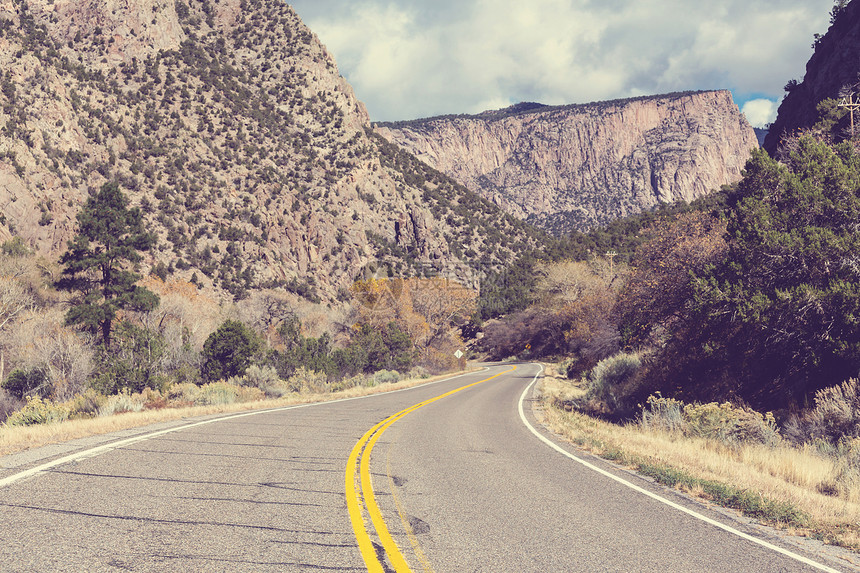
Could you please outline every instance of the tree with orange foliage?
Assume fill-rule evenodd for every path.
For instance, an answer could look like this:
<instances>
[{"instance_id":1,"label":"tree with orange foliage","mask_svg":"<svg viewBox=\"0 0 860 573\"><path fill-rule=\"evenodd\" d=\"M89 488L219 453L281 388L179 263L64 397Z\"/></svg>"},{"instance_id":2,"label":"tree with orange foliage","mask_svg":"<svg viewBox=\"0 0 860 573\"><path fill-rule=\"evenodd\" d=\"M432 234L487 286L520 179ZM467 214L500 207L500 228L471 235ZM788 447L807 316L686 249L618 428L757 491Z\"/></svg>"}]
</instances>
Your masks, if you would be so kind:
<instances>
[{"instance_id":1,"label":"tree with orange foliage","mask_svg":"<svg viewBox=\"0 0 860 573\"><path fill-rule=\"evenodd\" d=\"M453 353L463 344L458 330L475 311L477 296L476 292L448 279L437 278L375 279L356 281L351 290L356 303L356 323L381 327L394 321L402 331L408 333L416 350L420 352L425 362L431 362L437 367L448 366L445 359L449 353L453 360Z\"/></svg>"},{"instance_id":2,"label":"tree with orange foliage","mask_svg":"<svg viewBox=\"0 0 860 573\"><path fill-rule=\"evenodd\" d=\"M693 290L692 275L701 273L706 266L724 257L727 251L725 238L726 222L712 215L704 212L692 212L679 215L670 221L661 221L649 231L650 239L637 249L633 262L634 269L626 283L618 302L619 325L625 342L628 346L659 343L659 336L672 330L675 325L687 315L686 310L692 299Z\"/></svg>"}]
</instances>

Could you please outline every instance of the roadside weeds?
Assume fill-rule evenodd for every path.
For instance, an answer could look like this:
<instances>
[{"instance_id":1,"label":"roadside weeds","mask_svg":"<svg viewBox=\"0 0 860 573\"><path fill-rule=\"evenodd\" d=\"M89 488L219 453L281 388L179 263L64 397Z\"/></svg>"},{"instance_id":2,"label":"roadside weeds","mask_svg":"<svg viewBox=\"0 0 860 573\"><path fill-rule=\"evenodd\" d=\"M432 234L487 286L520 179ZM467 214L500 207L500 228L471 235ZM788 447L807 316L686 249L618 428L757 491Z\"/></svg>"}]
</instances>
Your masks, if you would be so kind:
<instances>
[{"instance_id":1,"label":"roadside weeds","mask_svg":"<svg viewBox=\"0 0 860 573\"><path fill-rule=\"evenodd\" d=\"M56 423L25 426L9 426L0 424L0 456L6 455L51 444L165 422L214 414L222 414L278 408L286 406L329 401L395 391L433 382L458 375L457 372L421 379L404 380L394 383L385 383L370 387L355 387L331 393L292 393L281 398L228 404L156 409L123 413L102 417L74 419ZM470 367L465 373L477 370Z\"/></svg>"},{"instance_id":2,"label":"roadside weeds","mask_svg":"<svg viewBox=\"0 0 860 573\"><path fill-rule=\"evenodd\" d=\"M629 468L658 482L710 503L739 511L746 516L796 535L805 536L860 553L860 505L854 496L827 495L822 488L836 470L832 462L811 450L788 445L768 446L758 444L733 447L711 439L687 437L661 430L643 428L637 424L617 425L574 411L566 411L561 405L569 398L583 392L575 383L556 375L550 364L541 387L542 421L548 428L586 451Z\"/></svg>"}]
</instances>

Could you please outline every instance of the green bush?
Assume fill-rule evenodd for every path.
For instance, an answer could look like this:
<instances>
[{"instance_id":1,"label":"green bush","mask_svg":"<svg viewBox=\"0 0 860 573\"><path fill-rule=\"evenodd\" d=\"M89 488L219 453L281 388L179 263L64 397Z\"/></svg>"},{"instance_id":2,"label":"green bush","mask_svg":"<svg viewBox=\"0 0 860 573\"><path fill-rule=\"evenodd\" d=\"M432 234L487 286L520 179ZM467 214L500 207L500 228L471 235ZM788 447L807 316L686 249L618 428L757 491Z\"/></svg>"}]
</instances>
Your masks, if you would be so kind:
<instances>
[{"instance_id":1,"label":"green bush","mask_svg":"<svg viewBox=\"0 0 860 573\"><path fill-rule=\"evenodd\" d=\"M331 392L337 392L357 387L373 387L377 384L373 377L362 374L357 374L357 375L339 380L332 383L330 389Z\"/></svg>"},{"instance_id":2,"label":"green bush","mask_svg":"<svg viewBox=\"0 0 860 573\"><path fill-rule=\"evenodd\" d=\"M29 396L47 397L51 392L51 388L47 375L43 369L37 367L28 371L19 369L13 370L2 384L2 388L15 398L23 399Z\"/></svg>"},{"instance_id":3,"label":"green bush","mask_svg":"<svg viewBox=\"0 0 860 573\"><path fill-rule=\"evenodd\" d=\"M640 368L642 363L640 357L636 354L618 353L599 362L591 371L588 376L588 382L587 399L600 401L612 411L616 411L623 407L624 396L619 392L624 384L630 380Z\"/></svg>"},{"instance_id":4,"label":"green bush","mask_svg":"<svg viewBox=\"0 0 860 573\"><path fill-rule=\"evenodd\" d=\"M29 255L33 253L32 249L30 249L23 239L19 236L15 236L11 239L6 241L0 245L0 250L5 255L13 257L21 257Z\"/></svg>"},{"instance_id":5,"label":"green bush","mask_svg":"<svg viewBox=\"0 0 860 573\"><path fill-rule=\"evenodd\" d=\"M163 371L166 344L163 334L134 324L124 319L116 322L110 348L101 347L98 358L98 372L91 383L92 387L106 395L110 395L123 392L131 393L140 392L145 389L164 390L169 383L169 379Z\"/></svg>"},{"instance_id":6,"label":"green bush","mask_svg":"<svg viewBox=\"0 0 860 573\"><path fill-rule=\"evenodd\" d=\"M267 365L260 366L256 365L250 365L246 371L244 376L240 378L231 378L229 382L239 385L260 389L268 398L278 398L287 393L286 383L280 379L276 370L273 366Z\"/></svg>"},{"instance_id":7,"label":"green bush","mask_svg":"<svg viewBox=\"0 0 860 573\"><path fill-rule=\"evenodd\" d=\"M205 340L202 356L201 374L204 380L211 381L221 380L244 375L251 363L252 356L260 349L260 343L255 334L243 324L237 321L227 320Z\"/></svg>"},{"instance_id":8,"label":"green bush","mask_svg":"<svg viewBox=\"0 0 860 573\"><path fill-rule=\"evenodd\" d=\"M54 403L48 400L44 400L37 396L29 396L26 403L23 408L11 414L6 420L5 424L9 426L26 426L59 422L66 420L69 416L69 410L66 406Z\"/></svg>"}]
</instances>

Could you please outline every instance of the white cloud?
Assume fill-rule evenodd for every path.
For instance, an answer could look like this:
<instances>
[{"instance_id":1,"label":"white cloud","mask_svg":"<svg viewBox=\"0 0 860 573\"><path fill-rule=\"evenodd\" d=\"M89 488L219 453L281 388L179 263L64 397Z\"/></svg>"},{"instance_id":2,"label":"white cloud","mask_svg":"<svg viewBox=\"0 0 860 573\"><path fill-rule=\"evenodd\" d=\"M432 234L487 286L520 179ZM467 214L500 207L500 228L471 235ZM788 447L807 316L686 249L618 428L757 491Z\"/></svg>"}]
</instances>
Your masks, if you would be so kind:
<instances>
[{"instance_id":1,"label":"white cloud","mask_svg":"<svg viewBox=\"0 0 860 573\"><path fill-rule=\"evenodd\" d=\"M778 107L778 102L766 99L754 99L746 102L742 107L742 111L752 126L757 127L764 127L768 124L772 123L776 118Z\"/></svg>"},{"instance_id":2,"label":"white cloud","mask_svg":"<svg viewBox=\"0 0 860 573\"><path fill-rule=\"evenodd\" d=\"M331 51L375 120L407 119L445 113L471 113L485 110L489 102L537 101L549 104L573 103L682 90L726 88L742 94L760 94L773 100L781 96L783 85L791 78L799 79L809 56L813 32L825 32L832 0L723 0L718 4L676 0L411 0L293 0L293 5Z\"/></svg>"}]
</instances>

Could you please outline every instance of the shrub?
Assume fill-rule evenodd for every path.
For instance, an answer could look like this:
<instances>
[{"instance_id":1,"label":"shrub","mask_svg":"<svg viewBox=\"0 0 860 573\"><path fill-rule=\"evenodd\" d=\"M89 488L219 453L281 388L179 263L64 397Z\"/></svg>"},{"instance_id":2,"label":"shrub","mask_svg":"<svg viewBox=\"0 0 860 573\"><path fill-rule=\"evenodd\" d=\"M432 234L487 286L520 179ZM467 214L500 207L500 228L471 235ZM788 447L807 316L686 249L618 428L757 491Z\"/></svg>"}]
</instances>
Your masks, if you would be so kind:
<instances>
[{"instance_id":1,"label":"shrub","mask_svg":"<svg viewBox=\"0 0 860 573\"><path fill-rule=\"evenodd\" d=\"M48 378L44 370L37 367L28 371L19 369L13 370L2 384L2 388L14 397L21 399L32 395L42 397L46 397L50 394L51 390Z\"/></svg>"},{"instance_id":2,"label":"shrub","mask_svg":"<svg viewBox=\"0 0 860 573\"><path fill-rule=\"evenodd\" d=\"M373 381L377 384L392 384L398 382L401 378L399 372L392 370L380 370L373 375Z\"/></svg>"},{"instance_id":3,"label":"shrub","mask_svg":"<svg viewBox=\"0 0 860 573\"><path fill-rule=\"evenodd\" d=\"M212 405L221 405L254 401L263 399L265 395L261 389L250 387L245 387L221 381L197 386L190 383L174 384L168 392L168 399L177 405L195 405L199 406Z\"/></svg>"},{"instance_id":4,"label":"shrub","mask_svg":"<svg viewBox=\"0 0 860 573\"><path fill-rule=\"evenodd\" d=\"M689 404L684 406L684 417L686 421L686 434L716 439L725 443L734 444L746 442L756 442L768 445L775 445L781 440L772 413L763 414L744 406L735 406L728 402L720 404L714 402L705 404Z\"/></svg>"},{"instance_id":5,"label":"shrub","mask_svg":"<svg viewBox=\"0 0 860 573\"><path fill-rule=\"evenodd\" d=\"M239 395L239 387L225 382L214 382L200 386L199 392L194 401L196 405L221 405L235 403Z\"/></svg>"},{"instance_id":6,"label":"shrub","mask_svg":"<svg viewBox=\"0 0 860 573\"><path fill-rule=\"evenodd\" d=\"M66 420L69 416L69 410L65 405L56 404L48 400L44 400L37 396L29 396L26 403L23 408L11 414L6 420L6 425L11 426L26 426L59 422Z\"/></svg>"},{"instance_id":7,"label":"shrub","mask_svg":"<svg viewBox=\"0 0 860 573\"><path fill-rule=\"evenodd\" d=\"M317 372L301 367L287 380L287 385L290 390L294 392L317 393L325 393L330 391L331 387L324 373Z\"/></svg>"},{"instance_id":8,"label":"shrub","mask_svg":"<svg viewBox=\"0 0 860 573\"><path fill-rule=\"evenodd\" d=\"M411 379L427 379L430 375L428 371L424 367L420 366L415 366L408 373L407 377Z\"/></svg>"},{"instance_id":9,"label":"shrub","mask_svg":"<svg viewBox=\"0 0 860 573\"><path fill-rule=\"evenodd\" d=\"M824 487L822 493L835 494L847 499L853 491L860 489L860 437L841 439L832 456L834 460L834 469L832 477Z\"/></svg>"},{"instance_id":10,"label":"shrub","mask_svg":"<svg viewBox=\"0 0 860 573\"><path fill-rule=\"evenodd\" d=\"M647 402L641 413L640 424L643 428L673 432L683 432L686 423L683 414L683 402L672 398L665 398L659 395L653 395L648 397Z\"/></svg>"},{"instance_id":11,"label":"shrub","mask_svg":"<svg viewBox=\"0 0 860 573\"><path fill-rule=\"evenodd\" d=\"M24 405L23 401L4 392L0 392L0 423L4 422L13 412L20 409Z\"/></svg>"},{"instance_id":12,"label":"shrub","mask_svg":"<svg viewBox=\"0 0 860 573\"><path fill-rule=\"evenodd\" d=\"M190 382L184 382L182 383L175 383L168 389L167 396L168 400L177 406L188 405L193 405L200 392L200 386Z\"/></svg>"},{"instance_id":13,"label":"shrub","mask_svg":"<svg viewBox=\"0 0 860 573\"><path fill-rule=\"evenodd\" d=\"M207 339L203 348L201 373L204 380L212 381L225 379L236 376L242 376L250 365L252 356L260 348L260 343L255 335L245 325L238 321L227 320L214 332Z\"/></svg>"},{"instance_id":14,"label":"shrub","mask_svg":"<svg viewBox=\"0 0 860 573\"><path fill-rule=\"evenodd\" d=\"M775 419L771 413L762 414L745 406L735 406L728 402L719 404L715 402L703 404L685 404L679 400L653 395L648 398L640 419L640 425L644 428L675 432L679 432L686 436L696 436L715 440L731 445L754 442L772 446L778 444L782 439L777 429Z\"/></svg>"},{"instance_id":15,"label":"shrub","mask_svg":"<svg viewBox=\"0 0 860 573\"><path fill-rule=\"evenodd\" d=\"M588 389L587 398L600 401L612 411L622 410L624 398L619 392L622 386L632 378L642 365L640 357L636 354L618 353L599 362L591 371L588 376Z\"/></svg>"},{"instance_id":16,"label":"shrub","mask_svg":"<svg viewBox=\"0 0 860 573\"><path fill-rule=\"evenodd\" d=\"M852 378L839 385L822 389L815 393L815 406L804 415L802 435L804 441L822 439L835 443L844 437L853 438L860 437L860 390L857 379Z\"/></svg>"},{"instance_id":17,"label":"shrub","mask_svg":"<svg viewBox=\"0 0 860 573\"><path fill-rule=\"evenodd\" d=\"M26 243L20 236L15 236L11 239L6 241L0 245L0 250L5 255L13 257L23 257L32 254L33 252Z\"/></svg>"},{"instance_id":18,"label":"shrub","mask_svg":"<svg viewBox=\"0 0 860 573\"><path fill-rule=\"evenodd\" d=\"M336 392L358 387L372 387L376 385L376 382L374 378L363 374L359 374L354 376L342 379L333 383L330 388L330 392Z\"/></svg>"},{"instance_id":19,"label":"shrub","mask_svg":"<svg viewBox=\"0 0 860 573\"><path fill-rule=\"evenodd\" d=\"M575 358L572 357L565 360L559 365L558 370L559 374L569 379L573 379L579 375L580 371L578 367L579 361Z\"/></svg>"},{"instance_id":20,"label":"shrub","mask_svg":"<svg viewBox=\"0 0 860 573\"><path fill-rule=\"evenodd\" d=\"M103 404L98 408L98 417L104 417L127 412L141 412L144 408L144 400L140 394L130 394L124 392L112 395L107 397Z\"/></svg>"},{"instance_id":21,"label":"shrub","mask_svg":"<svg viewBox=\"0 0 860 573\"><path fill-rule=\"evenodd\" d=\"M99 414L99 410L104 405L107 400L107 396L103 395L93 388L89 388L83 392L76 395L66 403L70 410L70 417L93 417Z\"/></svg>"},{"instance_id":22,"label":"shrub","mask_svg":"<svg viewBox=\"0 0 860 573\"><path fill-rule=\"evenodd\" d=\"M267 388L277 386L281 381L274 367L267 365L262 366L254 365L249 366L241 380L243 385L258 388L265 391Z\"/></svg>"},{"instance_id":23,"label":"shrub","mask_svg":"<svg viewBox=\"0 0 860 573\"><path fill-rule=\"evenodd\" d=\"M125 319L116 322L110 348L102 348L99 354L99 372L92 384L98 390L107 395L123 392L133 393L142 391L147 388L154 389L163 389L169 384L168 377L161 371L166 344L164 336L159 332L133 324Z\"/></svg>"}]
</instances>

